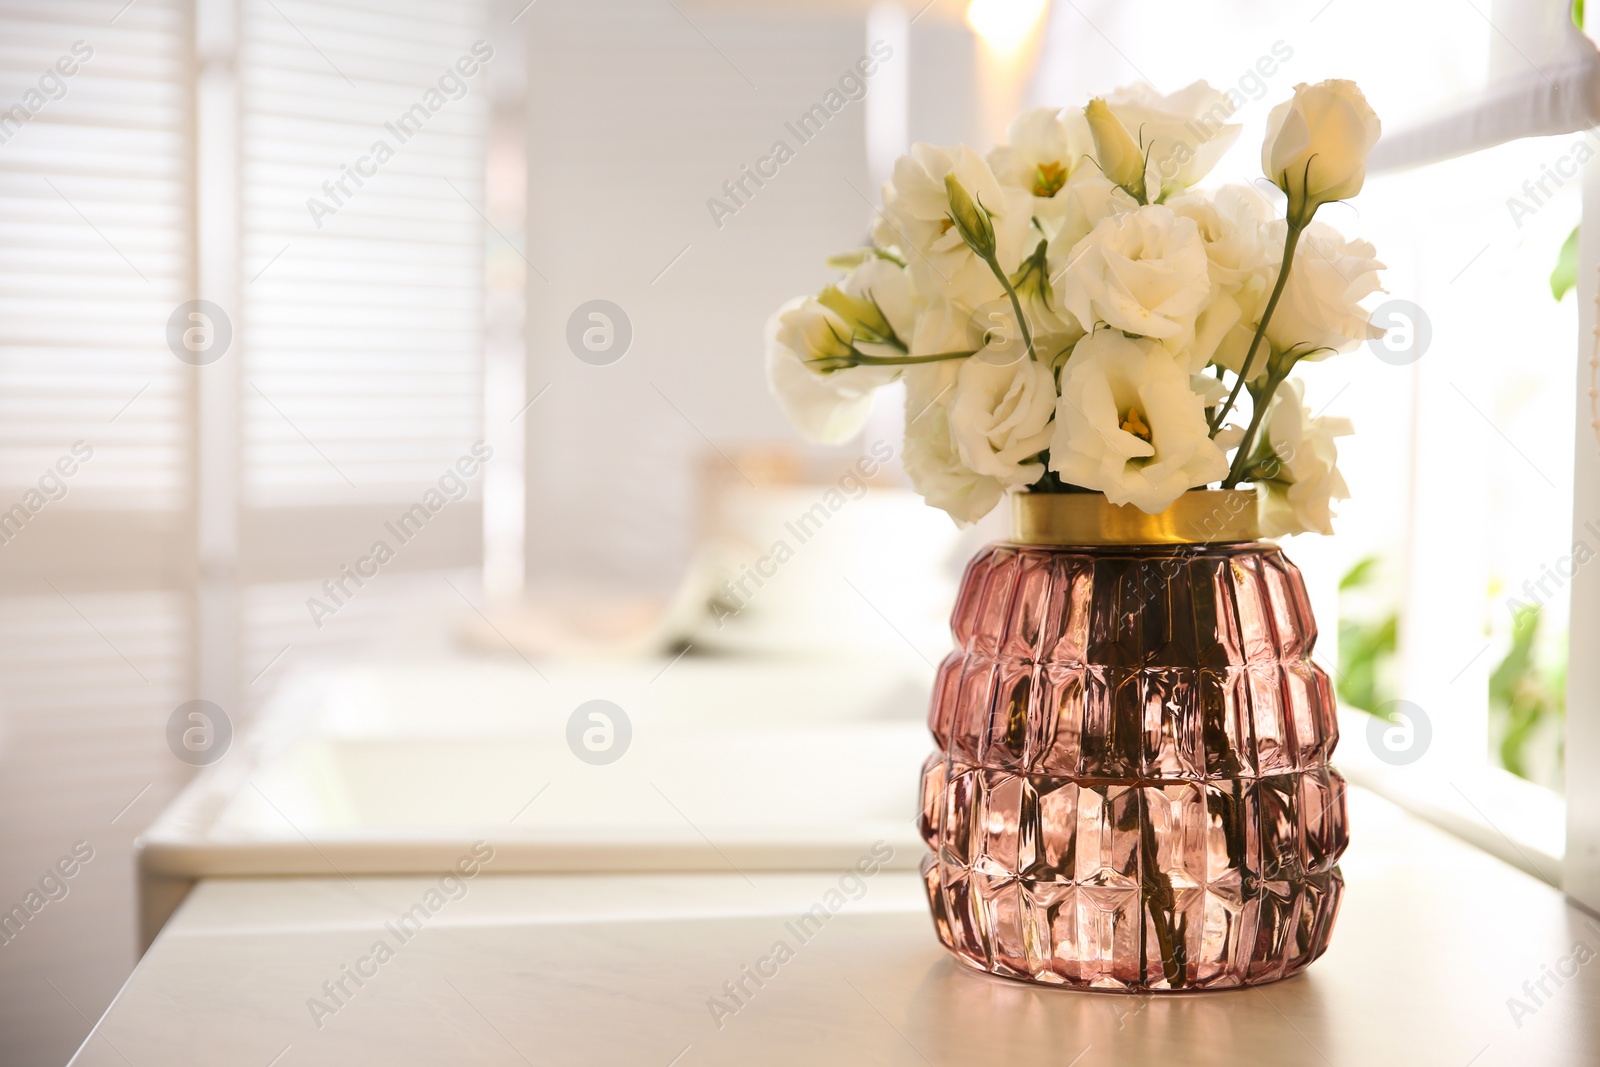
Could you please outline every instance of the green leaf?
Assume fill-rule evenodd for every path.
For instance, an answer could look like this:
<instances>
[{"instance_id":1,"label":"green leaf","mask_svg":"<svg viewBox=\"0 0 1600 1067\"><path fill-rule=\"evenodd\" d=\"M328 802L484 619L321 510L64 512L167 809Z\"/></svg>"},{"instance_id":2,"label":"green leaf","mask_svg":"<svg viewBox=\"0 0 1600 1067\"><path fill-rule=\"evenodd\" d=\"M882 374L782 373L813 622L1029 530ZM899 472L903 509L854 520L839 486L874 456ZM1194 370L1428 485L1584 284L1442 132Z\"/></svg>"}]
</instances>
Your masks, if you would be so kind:
<instances>
[{"instance_id":1,"label":"green leaf","mask_svg":"<svg viewBox=\"0 0 1600 1067\"><path fill-rule=\"evenodd\" d=\"M1579 227L1574 228L1559 251L1556 263L1549 280L1553 297L1559 302L1575 285L1578 263Z\"/></svg>"},{"instance_id":2,"label":"green leaf","mask_svg":"<svg viewBox=\"0 0 1600 1067\"><path fill-rule=\"evenodd\" d=\"M1585 16L1585 0L1573 0L1571 15L1574 25L1581 30L1584 28Z\"/></svg>"},{"instance_id":3,"label":"green leaf","mask_svg":"<svg viewBox=\"0 0 1600 1067\"><path fill-rule=\"evenodd\" d=\"M1378 556L1368 556L1351 567L1340 580L1338 588L1342 591L1350 589L1363 587L1369 584L1380 561Z\"/></svg>"},{"instance_id":4,"label":"green leaf","mask_svg":"<svg viewBox=\"0 0 1600 1067\"><path fill-rule=\"evenodd\" d=\"M1514 616L1511 646L1503 659L1490 673L1488 688L1491 723L1497 723L1503 731L1499 747L1500 763L1510 772L1524 778L1532 778L1528 757L1530 743L1543 724L1558 721L1564 714L1564 679L1561 671L1542 671L1536 661L1535 647L1542 616L1540 605L1519 607Z\"/></svg>"},{"instance_id":5,"label":"green leaf","mask_svg":"<svg viewBox=\"0 0 1600 1067\"><path fill-rule=\"evenodd\" d=\"M1383 590L1381 559L1370 555L1352 566L1341 579L1338 654L1339 663L1337 693L1341 704L1375 715L1379 709L1398 695L1392 691L1392 677L1398 662L1399 615L1392 609L1351 615L1346 594L1367 590Z\"/></svg>"}]
</instances>

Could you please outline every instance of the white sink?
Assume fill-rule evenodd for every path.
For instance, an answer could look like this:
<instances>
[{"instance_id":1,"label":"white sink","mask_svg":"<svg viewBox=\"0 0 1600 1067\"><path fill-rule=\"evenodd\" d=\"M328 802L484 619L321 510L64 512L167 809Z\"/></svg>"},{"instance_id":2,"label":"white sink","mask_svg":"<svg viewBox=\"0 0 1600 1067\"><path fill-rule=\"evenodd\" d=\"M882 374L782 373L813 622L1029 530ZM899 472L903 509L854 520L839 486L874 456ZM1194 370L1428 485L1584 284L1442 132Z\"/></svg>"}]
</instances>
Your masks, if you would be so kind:
<instances>
[{"instance_id":1,"label":"white sink","mask_svg":"<svg viewBox=\"0 0 1600 1067\"><path fill-rule=\"evenodd\" d=\"M908 653L908 666L810 661L695 660L529 667L448 661L432 664L374 664L310 676L285 686L247 738L195 780L140 840L140 865L146 935L151 936L196 878L220 876L397 874L443 871L480 838L495 846L497 872L805 870L847 868L881 840L894 846L894 866L913 868L922 854L914 823L919 768L932 745L923 718L932 672ZM577 706L592 699L612 700L630 720L632 739L621 757L603 766L581 761L567 744L567 721Z\"/></svg>"}]
</instances>

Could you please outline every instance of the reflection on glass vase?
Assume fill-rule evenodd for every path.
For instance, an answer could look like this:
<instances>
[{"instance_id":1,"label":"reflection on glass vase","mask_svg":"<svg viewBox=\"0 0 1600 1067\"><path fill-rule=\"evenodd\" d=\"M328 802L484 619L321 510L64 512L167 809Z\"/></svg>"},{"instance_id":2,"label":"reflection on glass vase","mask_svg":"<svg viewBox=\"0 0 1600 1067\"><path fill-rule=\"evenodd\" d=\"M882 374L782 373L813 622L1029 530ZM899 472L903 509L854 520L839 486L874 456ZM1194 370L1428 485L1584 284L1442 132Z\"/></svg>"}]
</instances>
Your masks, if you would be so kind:
<instances>
[{"instance_id":1,"label":"reflection on glass vase","mask_svg":"<svg viewBox=\"0 0 1600 1067\"><path fill-rule=\"evenodd\" d=\"M1338 736L1332 687L1310 657L1317 632L1301 577L1275 544L1257 541L1254 495L1245 491L1191 491L1158 516L1109 505L1101 494L1018 494L1014 499L1014 541L987 546L968 566L952 620L956 648L940 666L929 719L938 746L923 771L921 829L931 851L922 865L937 937L961 962L996 975L1055 985L1129 992L1215 989L1274 981L1298 972L1326 950L1344 884L1336 863L1347 844L1345 782L1327 763Z\"/></svg>"}]
</instances>

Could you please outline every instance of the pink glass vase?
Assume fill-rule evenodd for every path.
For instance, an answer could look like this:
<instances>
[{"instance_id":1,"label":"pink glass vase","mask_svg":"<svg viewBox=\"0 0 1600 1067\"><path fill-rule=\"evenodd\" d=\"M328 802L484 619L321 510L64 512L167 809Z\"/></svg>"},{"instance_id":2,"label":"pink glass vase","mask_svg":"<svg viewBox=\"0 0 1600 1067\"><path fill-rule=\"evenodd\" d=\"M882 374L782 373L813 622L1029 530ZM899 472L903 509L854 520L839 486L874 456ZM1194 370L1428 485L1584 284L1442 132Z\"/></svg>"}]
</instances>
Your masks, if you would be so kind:
<instances>
[{"instance_id":1,"label":"pink glass vase","mask_svg":"<svg viewBox=\"0 0 1600 1067\"><path fill-rule=\"evenodd\" d=\"M1215 538L1181 544L990 545L968 565L951 622L956 648L940 666L929 717L937 748L922 771L921 830L930 850L921 865L938 939L964 964L995 975L1061 986L1131 992L1217 989L1274 981L1298 972L1324 953L1344 886L1336 863L1347 844L1345 783L1327 762L1337 739L1334 696L1325 673L1309 659L1317 632L1300 573L1273 543ZM1253 536L1253 511L1234 524Z\"/></svg>"}]
</instances>

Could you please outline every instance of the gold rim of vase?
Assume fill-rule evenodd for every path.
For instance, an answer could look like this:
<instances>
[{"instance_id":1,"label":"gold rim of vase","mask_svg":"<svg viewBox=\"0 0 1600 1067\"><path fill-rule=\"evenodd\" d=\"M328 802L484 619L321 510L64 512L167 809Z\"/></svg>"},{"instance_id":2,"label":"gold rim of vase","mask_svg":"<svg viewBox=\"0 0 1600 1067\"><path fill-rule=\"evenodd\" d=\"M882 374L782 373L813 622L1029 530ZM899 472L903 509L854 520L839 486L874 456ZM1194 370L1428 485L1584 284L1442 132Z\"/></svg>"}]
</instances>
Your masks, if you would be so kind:
<instances>
[{"instance_id":1,"label":"gold rim of vase","mask_svg":"<svg viewBox=\"0 0 1600 1067\"><path fill-rule=\"evenodd\" d=\"M1050 546L1165 545L1253 542L1260 539L1255 487L1224 490L1189 490L1163 511L1151 514L1131 505L1113 505L1099 492L1041 493L1017 492L1012 495L1012 539L1014 543Z\"/></svg>"}]
</instances>

